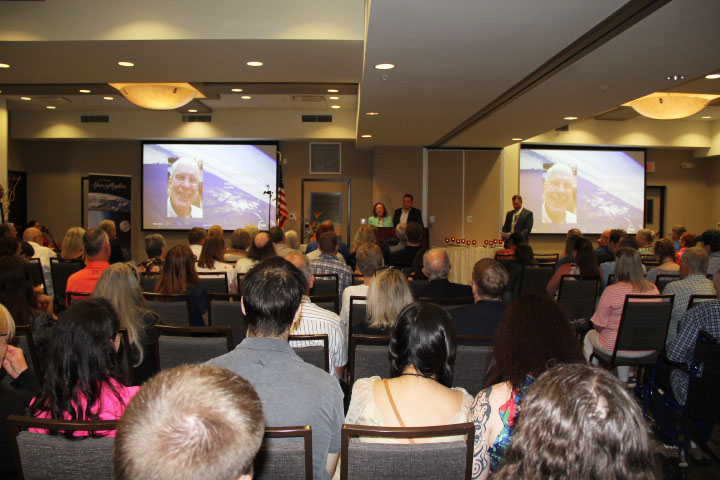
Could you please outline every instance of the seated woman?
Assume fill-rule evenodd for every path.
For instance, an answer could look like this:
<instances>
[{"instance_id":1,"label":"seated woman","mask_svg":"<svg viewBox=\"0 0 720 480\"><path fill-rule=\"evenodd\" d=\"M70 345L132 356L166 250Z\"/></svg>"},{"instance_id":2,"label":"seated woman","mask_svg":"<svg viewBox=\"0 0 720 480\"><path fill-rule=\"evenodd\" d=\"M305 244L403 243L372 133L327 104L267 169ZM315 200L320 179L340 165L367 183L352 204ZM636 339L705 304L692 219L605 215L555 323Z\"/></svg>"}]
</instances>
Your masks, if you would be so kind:
<instances>
[{"instance_id":1,"label":"seated woman","mask_svg":"<svg viewBox=\"0 0 720 480\"><path fill-rule=\"evenodd\" d=\"M203 326L207 324L209 302L206 289L200 284L195 267L194 255L187 245L177 245L168 251L161 274L155 286L155 292L165 294L189 294L191 313L190 326Z\"/></svg>"},{"instance_id":2,"label":"seated woman","mask_svg":"<svg viewBox=\"0 0 720 480\"><path fill-rule=\"evenodd\" d=\"M417 302L407 306L400 313L389 344L389 353L391 361L390 379L382 379L377 376L356 380L353 386L352 397L345 423L373 426L410 427L463 423L468 421L468 412L472 403L472 397L463 388L451 388L456 352L455 334L453 322L448 313L437 305ZM397 439L396 443L420 443L438 441L432 438L412 439Z\"/></svg>"},{"instance_id":3,"label":"seated woman","mask_svg":"<svg viewBox=\"0 0 720 480\"><path fill-rule=\"evenodd\" d=\"M492 478L503 480L526 478L581 479L618 479L648 480L663 477L655 468L653 453L642 411L633 397L620 382L605 370L580 364L557 366L544 373L529 390L511 443L507 450L503 468Z\"/></svg>"},{"instance_id":4,"label":"seated woman","mask_svg":"<svg viewBox=\"0 0 720 480\"><path fill-rule=\"evenodd\" d=\"M684 232L680 237L679 242L680 248L676 254L676 260L678 264L679 264L684 251L697 245L697 240L695 234L690 232Z\"/></svg>"},{"instance_id":5,"label":"seated woman","mask_svg":"<svg viewBox=\"0 0 720 480\"><path fill-rule=\"evenodd\" d=\"M377 272L367 291L367 305L365 322L361 322L349 327L352 334L387 335L391 332L400 311L407 305L413 302L412 294L407 280L402 272L393 268L387 268Z\"/></svg>"},{"instance_id":6,"label":"seated woman","mask_svg":"<svg viewBox=\"0 0 720 480\"><path fill-rule=\"evenodd\" d=\"M115 263L106 268L99 279L90 297L99 297L108 300L117 313L119 328L126 328L130 347L129 356L133 364L136 384L140 385L156 373L156 362L153 326L159 322L159 316L146 308L136 273L130 265L125 263Z\"/></svg>"},{"instance_id":7,"label":"seated woman","mask_svg":"<svg viewBox=\"0 0 720 480\"><path fill-rule=\"evenodd\" d=\"M564 250L560 253L559 258L555 265L554 269L556 270L562 265L566 263L571 263L573 259L572 255L574 251L574 242L583 235L576 229L571 229L567 234L565 243Z\"/></svg>"},{"instance_id":8,"label":"seated woman","mask_svg":"<svg viewBox=\"0 0 720 480\"><path fill-rule=\"evenodd\" d=\"M557 296L563 275L600 275L600 271L595 253L591 243L588 239L581 237L577 237L572 247L572 255L573 259L572 263L565 263L556 270L552 278L548 281L547 288L547 294L555 297Z\"/></svg>"},{"instance_id":9,"label":"seated woman","mask_svg":"<svg viewBox=\"0 0 720 480\"><path fill-rule=\"evenodd\" d=\"M649 269L645 278L651 283L655 283L658 275L679 275L680 268L678 263L675 262L676 254L674 245L672 241L668 239L660 239L655 242L653 250L660 265Z\"/></svg>"},{"instance_id":10,"label":"seated woman","mask_svg":"<svg viewBox=\"0 0 720 480\"><path fill-rule=\"evenodd\" d=\"M77 226L79 227L71 227L66 233L62 241L60 257L65 260L75 260L82 261L84 254L83 236L85 232L84 228Z\"/></svg>"},{"instance_id":11,"label":"seated woman","mask_svg":"<svg viewBox=\"0 0 720 480\"><path fill-rule=\"evenodd\" d=\"M571 363L584 363L581 347L570 321L563 309L546 294L525 294L515 300L506 311L496 333L490 369L484 383L485 388L478 394L473 403L470 416L475 425L475 440L473 464L473 478L486 478L500 469L508 445L513 434L515 419L519 412L527 389L537 377L556 364Z\"/></svg>"},{"instance_id":12,"label":"seated woman","mask_svg":"<svg viewBox=\"0 0 720 480\"><path fill-rule=\"evenodd\" d=\"M162 269L167 248L166 241L162 235L158 234L148 234L144 240L146 253L148 257L148 259L138 264L137 268L141 273L158 274Z\"/></svg>"},{"instance_id":13,"label":"seated woman","mask_svg":"<svg viewBox=\"0 0 720 480\"><path fill-rule=\"evenodd\" d=\"M200 257L197 263L197 272L220 273L226 272L229 293L237 293L237 279L234 266L223 261L225 248L223 239L216 237L208 237L202 247Z\"/></svg>"},{"instance_id":14,"label":"seated woman","mask_svg":"<svg viewBox=\"0 0 720 480\"><path fill-rule=\"evenodd\" d=\"M368 218L368 224L372 226L379 227L393 227L393 223L392 216L389 216L386 208L384 204L378 201L373 207L373 215Z\"/></svg>"},{"instance_id":15,"label":"seated woman","mask_svg":"<svg viewBox=\"0 0 720 480\"><path fill-rule=\"evenodd\" d=\"M119 322L114 310L109 301L99 298L93 298L73 304L59 316L51 342L41 393L30 403L29 412L31 416L48 419L82 420L115 420L120 418L128 403L141 387L125 386L117 355L120 339L118 334ZM67 431L65 436L115 436L115 431L75 432ZM29 429L36 433L47 433L47 430Z\"/></svg>"},{"instance_id":16,"label":"seated woman","mask_svg":"<svg viewBox=\"0 0 720 480\"><path fill-rule=\"evenodd\" d=\"M632 248L620 248L615 255L615 267L616 283L607 287L602 294L596 310L591 319L594 328L586 333L583 346L585 357L589 359L595 347L611 355L614 349L626 295L631 294L654 295L659 294L656 286L645 279L639 254ZM621 381L628 381L629 366L618 366L618 376ZM629 357L636 356L644 356L648 352L623 352L623 356Z\"/></svg>"},{"instance_id":17,"label":"seated woman","mask_svg":"<svg viewBox=\"0 0 720 480\"><path fill-rule=\"evenodd\" d=\"M379 241L376 237L374 227L367 225L362 225L358 230L351 244L347 263L357 274L357 250L360 245L371 243L377 244L381 250L385 264L389 264L390 251L386 241Z\"/></svg>"}]
</instances>

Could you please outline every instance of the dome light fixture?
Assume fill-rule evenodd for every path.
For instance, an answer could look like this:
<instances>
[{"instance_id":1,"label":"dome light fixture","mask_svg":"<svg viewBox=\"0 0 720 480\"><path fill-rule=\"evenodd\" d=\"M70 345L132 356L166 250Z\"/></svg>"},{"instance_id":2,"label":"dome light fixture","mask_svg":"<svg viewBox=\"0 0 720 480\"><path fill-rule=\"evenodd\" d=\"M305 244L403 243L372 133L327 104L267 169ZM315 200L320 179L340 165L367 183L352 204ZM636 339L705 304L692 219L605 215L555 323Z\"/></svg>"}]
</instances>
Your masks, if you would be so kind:
<instances>
[{"instance_id":1,"label":"dome light fixture","mask_svg":"<svg viewBox=\"0 0 720 480\"><path fill-rule=\"evenodd\" d=\"M656 92L649 95L634 100L623 105L632 107L635 111L644 116L649 118L662 120L679 119L691 116L702 110L711 101L719 97L720 95L692 94L685 93Z\"/></svg>"},{"instance_id":2,"label":"dome light fixture","mask_svg":"<svg viewBox=\"0 0 720 480\"><path fill-rule=\"evenodd\" d=\"M204 95L188 83L111 83L110 86L118 89L123 96L132 103L143 108L154 110L171 110L179 108L185 105L196 98L205 98Z\"/></svg>"}]
</instances>

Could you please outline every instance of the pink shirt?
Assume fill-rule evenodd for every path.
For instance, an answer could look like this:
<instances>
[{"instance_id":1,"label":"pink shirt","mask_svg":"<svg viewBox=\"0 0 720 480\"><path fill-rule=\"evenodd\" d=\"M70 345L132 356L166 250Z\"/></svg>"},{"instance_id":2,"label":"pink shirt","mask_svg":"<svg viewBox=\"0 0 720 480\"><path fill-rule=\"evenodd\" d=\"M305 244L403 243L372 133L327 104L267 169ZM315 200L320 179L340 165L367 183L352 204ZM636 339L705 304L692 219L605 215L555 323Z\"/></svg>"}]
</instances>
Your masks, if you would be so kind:
<instances>
[{"instance_id":1,"label":"pink shirt","mask_svg":"<svg viewBox=\"0 0 720 480\"><path fill-rule=\"evenodd\" d=\"M620 322L626 296L629 294L652 295L658 295L659 292L654 284L650 290L641 292L634 289L633 285L628 282L619 282L606 288L601 297L597 308L591 320L593 324L601 328L599 335L599 342L603 349L612 352L614 348L617 337Z\"/></svg>"}]
</instances>

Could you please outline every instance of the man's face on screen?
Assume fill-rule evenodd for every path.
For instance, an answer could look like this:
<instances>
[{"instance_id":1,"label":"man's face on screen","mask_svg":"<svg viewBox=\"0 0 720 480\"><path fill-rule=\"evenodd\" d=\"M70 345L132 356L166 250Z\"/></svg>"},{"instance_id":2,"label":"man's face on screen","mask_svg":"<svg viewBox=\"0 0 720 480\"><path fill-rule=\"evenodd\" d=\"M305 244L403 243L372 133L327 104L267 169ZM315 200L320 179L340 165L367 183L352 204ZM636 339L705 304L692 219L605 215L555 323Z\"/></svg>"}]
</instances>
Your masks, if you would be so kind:
<instances>
[{"instance_id":1,"label":"man's face on screen","mask_svg":"<svg viewBox=\"0 0 720 480\"><path fill-rule=\"evenodd\" d=\"M557 165L549 171L545 182L544 191L544 196L546 208L550 211L559 211L572 210L572 202L575 185L573 175L569 167L562 165Z\"/></svg>"},{"instance_id":2,"label":"man's face on screen","mask_svg":"<svg viewBox=\"0 0 720 480\"><path fill-rule=\"evenodd\" d=\"M191 205L197 196L200 177L200 173L198 167L192 162L184 162L177 165L170 182L170 199L174 209L178 215L186 216L190 214Z\"/></svg>"}]
</instances>

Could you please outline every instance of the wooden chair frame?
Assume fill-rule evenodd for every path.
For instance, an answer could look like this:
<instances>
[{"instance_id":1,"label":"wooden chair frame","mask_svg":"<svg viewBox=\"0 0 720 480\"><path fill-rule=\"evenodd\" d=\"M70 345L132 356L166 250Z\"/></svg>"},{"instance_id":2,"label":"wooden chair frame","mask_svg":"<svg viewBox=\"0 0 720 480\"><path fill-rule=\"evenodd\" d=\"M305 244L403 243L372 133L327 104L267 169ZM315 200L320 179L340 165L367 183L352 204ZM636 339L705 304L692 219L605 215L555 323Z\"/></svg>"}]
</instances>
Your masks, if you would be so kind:
<instances>
[{"instance_id":1,"label":"wooden chair frame","mask_svg":"<svg viewBox=\"0 0 720 480\"><path fill-rule=\"evenodd\" d=\"M269 427L265 428L264 438L302 438L305 449L305 461L304 466L305 478L308 480L313 478L313 461L312 438L312 431L311 426L307 425L305 426Z\"/></svg>"}]
</instances>

